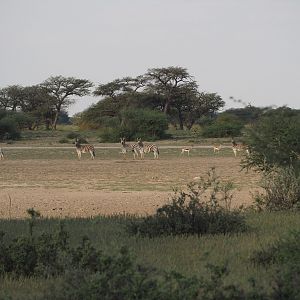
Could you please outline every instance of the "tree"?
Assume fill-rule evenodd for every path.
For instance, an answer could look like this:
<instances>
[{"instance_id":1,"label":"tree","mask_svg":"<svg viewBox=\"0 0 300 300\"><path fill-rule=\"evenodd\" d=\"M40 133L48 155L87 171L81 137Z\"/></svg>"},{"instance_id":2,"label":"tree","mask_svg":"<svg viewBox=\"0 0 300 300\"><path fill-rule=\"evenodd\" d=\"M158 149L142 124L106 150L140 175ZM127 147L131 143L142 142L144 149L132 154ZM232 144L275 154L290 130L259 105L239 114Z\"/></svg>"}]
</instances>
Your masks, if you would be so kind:
<instances>
[{"instance_id":1,"label":"tree","mask_svg":"<svg viewBox=\"0 0 300 300\"><path fill-rule=\"evenodd\" d=\"M177 67L169 67L167 68L157 68L149 69L146 74L147 82L147 91L151 93L158 94L164 96L164 104L163 111L166 115L168 113L172 105L178 98L179 93L180 95L179 89L183 89L184 87L191 86L197 86L195 81L185 68Z\"/></svg>"},{"instance_id":2,"label":"tree","mask_svg":"<svg viewBox=\"0 0 300 300\"><path fill-rule=\"evenodd\" d=\"M186 102L186 106L184 108L184 121L187 128L190 129L195 123L199 119L204 116L211 115L215 114L220 108L224 107L225 103L220 96L215 93L208 93L200 92L202 93L198 93L196 97L191 97L190 101Z\"/></svg>"},{"instance_id":3,"label":"tree","mask_svg":"<svg viewBox=\"0 0 300 300\"><path fill-rule=\"evenodd\" d=\"M135 78L129 77L125 77L121 79L117 79L113 81L106 84L99 84L95 91L93 92L94 96L100 96L109 97L113 100L117 100L118 96L123 95L129 93L134 93L138 91L138 90L146 85L146 78L143 76L139 76Z\"/></svg>"},{"instance_id":4,"label":"tree","mask_svg":"<svg viewBox=\"0 0 300 300\"><path fill-rule=\"evenodd\" d=\"M35 129L44 122L48 130L52 125L54 120L55 112L55 101L54 97L48 94L46 90L39 85L32 86L24 87L22 93L22 98L20 106L22 111L33 117L34 120L32 124L28 129Z\"/></svg>"},{"instance_id":5,"label":"tree","mask_svg":"<svg viewBox=\"0 0 300 300\"><path fill-rule=\"evenodd\" d=\"M88 80L83 79L79 79L72 77L67 77L57 76L55 77L51 77L42 83L41 85L54 100L55 114L53 123L53 127L55 130L57 124L59 115L62 109L67 107L75 101L69 97L76 96L81 97L90 94L90 88L94 85Z\"/></svg>"},{"instance_id":6,"label":"tree","mask_svg":"<svg viewBox=\"0 0 300 300\"><path fill-rule=\"evenodd\" d=\"M0 89L0 108L7 110L8 109L15 111L19 108L22 100L22 97L23 87L18 85L13 85L8 87Z\"/></svg>"}]
</instances>

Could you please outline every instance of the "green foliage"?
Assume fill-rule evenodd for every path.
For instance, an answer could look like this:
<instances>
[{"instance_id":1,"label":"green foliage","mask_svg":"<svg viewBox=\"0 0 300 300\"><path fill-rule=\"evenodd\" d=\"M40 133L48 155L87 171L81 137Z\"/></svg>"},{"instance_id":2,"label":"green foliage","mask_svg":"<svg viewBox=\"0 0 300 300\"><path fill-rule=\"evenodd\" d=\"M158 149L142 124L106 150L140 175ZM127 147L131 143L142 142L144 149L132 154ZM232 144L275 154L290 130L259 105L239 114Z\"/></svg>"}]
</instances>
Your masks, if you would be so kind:
<instances>
[{"instance_id":1,"label":"green foliage","mask_svg":"<svg viewBox=\"0 0 300 300\"><path fill-rule=\"evenodd\" d=\"M254 282L250 291L246 292L241 288L236 285L229 285L225 283L227 277L229 273L228 268L224 266L207 265L207 277L199 279L194 277L187 277L181 274L174 272L162 272L148 267L144 267L136 264L129 255L127 249L122 248L118 257L112 257L104 263L101 269L94 273L85 272L80 270L73 271L64 276L62 281L55 285L43 295L43 299L60 300L100 299L118 299L131 300L138 299L153 300L157 299L176 300L186 299L187 300L194 300L198 299L205 300L265 300L270 299L263 290L256 287Z\"/></svg>"},{"instance_id":2,"label":"green foliage","mask_svg":"<svg viewBox=\"0 0 300 300\"><path fill-rule=\"evenodd\" d=\"M270 299L281 299L298 300L300 296L300 231L292 231L285 237L278 240L267 248L256 252L252 255L251 260L253 263L268 267L271 265L275 265L277 272L274 282L273 290Z\"/></svg>"},{"instance_id":3,"label":"green foliage","mask_svg":"<svg viewBox=\"0 0 300 300\"><path fill-rule=\"evenodd\" d=\"M299 115L287 108L281 108L276 110L271 111L258 121L254 126L247 129L246 132L246 142L250 149L251 155L244 160L243 165L246 168L251 168L265 172L270 172L275 167L293 166L295 170L300 169L300 163L299 159L300 153L300 120Z\"/></svg>"},{"instance_id":4,"label":"green foliage","mask_svg":"<svg viewBox=\"0 0 300 300\"><path fill-rule=\"evenodd\" d=\"M144 140L154 140L159 139L165 136L165 130L167 130L168 126L167 118L163 113L156 111L145 109L128 109L121 111L120 115L121 121L118 126L111 128L110 127L105 129L100 133L100 137L102 142L119 142L120 137L124 136L128 140L134 140L137 138L141 138Z\"/></svg>"},{"instance_id":5,"label":"green foliage","mask_svg":"<svg viewBox=\"0 0 300 300\"><path fill-rule=\"evenodd\" d=\"M14 140L19 138L20 136L20 131L19 131L17 122L12 118L10 116L6 116L0 119L0 140Z\"/></svg>"},{"instance_id":6,"label":"green foliage","mask_svg":"<svg viewBox=\"0 0 300 300\"><path fill-rule=\"evenodd\" d=\"M176 192L172 199L172 203L164 205L157 210L156 214L132 221L128 227L128 231L133 234L152 237L163 235L182 235L195 234L199 235L206 234L222 234L242 232L247 230L244 217L239 211L231 211L230 207L232 196L230 192L232 188L232 183L221 183L213 168L208 173L208 178L200 178L199 183L190 183L188 186L188 192L182 191Z\"/></svg>"},{"instance_id":7,"label":"green foliage","mask_svg":"<svg viewBox=\"0 0 300 300\"><path fill-rule=\"evenodd\" d=\"M295 171L292 167L286 167L284 168L278 168L272 172L264 175L261 182L261 186L265 191L261 193L257 193L255 196L257 210L261 210L265 209L269 211L288 210L300 210L300 177Z\"/></svg>"},{"instance_id":8,"label":"green foliage","mask_svg":"<svg viewBox=\"0 0 300 300\"><path fill-rule=\"evenodd\" d=\"M206 126L203 127L202 134L203 137L217 137L215 138L225 137L240 136L241 134L241 130L242 130L244 126L242 122L238 120L235 116L228 114L223 114L218 116L216 120L213 121L210 125Z\"/></svg>"},{"instance_id":9,"label":"green foliage","mask_svg":"<svg viewBox=\"0 0 300 300\"><path fill-rule=\"evenodd\" d=\"M72 140L80 137L80 134L76 132L71 132L67 134L66 137L68 139L72 139Z\"/></svg>"},{"instance_id":10,"label":"green foliage","mask_svg":"<svg viewBox=\"0 0 300 300\"><path fill-rule=\"evenodd\" d=\"M58 142L64 144L65 143L69 143L69 140L67 138L63 138L59 140L58 141Z\"/></svg>"}]
</instances>

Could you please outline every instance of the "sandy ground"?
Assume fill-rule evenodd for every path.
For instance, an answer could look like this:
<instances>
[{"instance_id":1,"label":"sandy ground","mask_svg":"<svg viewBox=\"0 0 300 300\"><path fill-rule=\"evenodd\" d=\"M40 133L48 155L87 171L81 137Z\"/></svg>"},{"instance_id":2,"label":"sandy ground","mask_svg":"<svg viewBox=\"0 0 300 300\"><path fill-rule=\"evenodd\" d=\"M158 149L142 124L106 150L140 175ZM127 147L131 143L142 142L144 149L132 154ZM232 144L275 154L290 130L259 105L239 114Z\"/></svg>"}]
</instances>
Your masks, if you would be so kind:
<instances>
[{"instance_id":1,"label":"sandy ground","mask_svg":"<svg viewBox=\"0 0 300 300\"><path fill-rule=\"evenodd\" d=\"M250 204L252 200L250 192L257 190L259 177L251 172L240 171L239 160L233 157L219 157L204 157L160 159L155 161L150 157L143 161L123 160L119 159L87 160L80 161L67 159L48 160L44 159L19 159L2 161L0 165L0 218L22 218L27 216L26 209L33 207L46 217L85 217L103 214L127 213L144 214L151 214L161 205L168 202L173 193L172 187L183 187L196 176L202 176L212 167L216 167L217 172L223 180L232 180L237 188L234 192L233 206L238 206L242 204Z\"/></svg>"}]
</instances>

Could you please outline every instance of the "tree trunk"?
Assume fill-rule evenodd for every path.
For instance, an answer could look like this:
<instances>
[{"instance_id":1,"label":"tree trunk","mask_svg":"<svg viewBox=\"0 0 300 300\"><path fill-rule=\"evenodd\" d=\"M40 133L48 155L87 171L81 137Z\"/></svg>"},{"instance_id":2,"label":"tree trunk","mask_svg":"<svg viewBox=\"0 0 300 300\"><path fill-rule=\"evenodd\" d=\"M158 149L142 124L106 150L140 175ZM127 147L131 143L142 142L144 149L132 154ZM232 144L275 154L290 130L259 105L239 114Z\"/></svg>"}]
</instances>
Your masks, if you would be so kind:
<instances>
[{"instance_id":1,"label":"tree trunk","mask_svg":"<svg viewBox=\"0 0 300 300\"><path fill-rule=\"evenodd\" d=\"M57 111L56 110L55 115L53 123L53 129L56 130L56 126L57 124L60 111L58 108Z\"/></svg>"},{"instance_id":2,"label":"tree trunk","mask_svg":"<svg viewBox=\"0 0 300 300\"><path fill-rule=\"evenodd\" d=\"M166 102L164 106L164 111L163 109L164 114L167 114L168 113L171 101L171 100L172 99L168 98L167 97Z\"/></svg>"},{"instance_id":3,"label":"tree trunk","mask_svg":"<svg viewBox=\"0 0 300 300\"><path fill-rule=\"evenodd\" d=\"M178 113L179 122L180 130L183 130L184 129L183 125L184 127L183 122L183 116L181 111L179 108Z\"/></svg>"}]
</instances>

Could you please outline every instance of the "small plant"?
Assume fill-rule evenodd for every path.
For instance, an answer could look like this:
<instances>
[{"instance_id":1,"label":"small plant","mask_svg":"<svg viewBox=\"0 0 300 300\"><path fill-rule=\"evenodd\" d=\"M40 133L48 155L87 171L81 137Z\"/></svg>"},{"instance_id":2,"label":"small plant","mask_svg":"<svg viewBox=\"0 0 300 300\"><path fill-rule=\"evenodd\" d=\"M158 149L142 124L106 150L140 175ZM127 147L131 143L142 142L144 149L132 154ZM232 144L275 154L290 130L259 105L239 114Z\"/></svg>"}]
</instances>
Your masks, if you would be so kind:
<instances>
[{"instance_id":1,"label":"small plant","mask_svg":"<svg viewBox=\"0 0 300 300\"><path fill-rule=\"evenodd\" d=\"M207 178L200 178L198 183L193 182L187 185L187 191L176 191L171 203L165 205L158 209L155 215L135 220L128 226L128 231L133 234L139 234L143 236L155 237L161 235L170 235L195 234L199 235L206 234L224 234L229 233L242 232L247 229L244 216L237 210L230 209L232 196L231 191L233 187L231 183L222 183L216 173L213 167L208 173Z\"/></svg>"},{"instance_id":2,"label":"small plant","mask_svg":"<svg viewBox=\"0 0 300 300\"><path fill-rule=\"evenodd\" d=\"M27 210L27 212L30 217L29 224L28 222L29 228L29 234L32 238L33 234L33 228L35 224L36 220L36 219L40 218L41 214L37 211L33 209L35 208L31 208Z\"/></svg>"}]
</instances>

